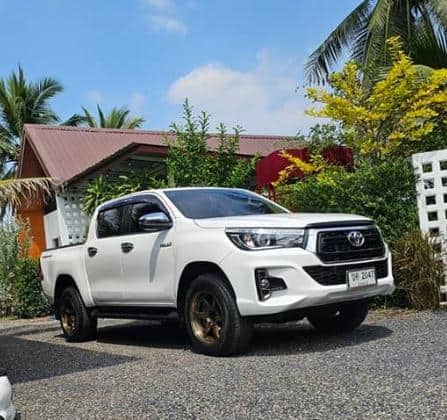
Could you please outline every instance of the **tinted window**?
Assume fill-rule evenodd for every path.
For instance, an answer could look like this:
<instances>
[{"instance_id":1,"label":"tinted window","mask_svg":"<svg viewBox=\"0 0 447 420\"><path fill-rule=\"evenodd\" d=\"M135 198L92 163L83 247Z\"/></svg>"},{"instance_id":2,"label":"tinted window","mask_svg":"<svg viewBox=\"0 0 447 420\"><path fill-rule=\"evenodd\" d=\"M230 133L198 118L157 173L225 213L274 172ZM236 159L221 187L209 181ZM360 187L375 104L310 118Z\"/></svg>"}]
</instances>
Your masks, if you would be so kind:
<instances>
[{"instance_id":1,"label":"tinted window","mask_svg":"<svg viewBox=\"0 0 447 420\"><path fill-rule=\"evenodd\" d=\"M98 237L101 238L113 236L116 236L120 234L122 217L124 207L122 206L120 207L112 208L99 212L97 222L97 229Z\"/></svg>"},{"instance_id":2,"label":"tinted window","mask_svg":"<svg viewBox=\"0 0 447 420\"><path fill-rule=\"evenodd\" d=\"M167 191L166 195L180 211L185 217L196 219L221 217L283 213L287 213L282 208L264 199L260 196L252 193L243 191L226 189L192 189L188 190Z\"/></svg>"},{"instance_id":3,"label":"tinted window","mask_svg":"<svg viewBox=\"0 0 447 420\"><path fill-rule=\"evenodd\" d=\"M131 205L129 219L130 217L129 226L129 233L135 233L140 232L138 225L138 221L140 217L146 214L157 212L166 212L161 203L154 198L148 202L144 202Z\"/></svg>"}]
</instances>

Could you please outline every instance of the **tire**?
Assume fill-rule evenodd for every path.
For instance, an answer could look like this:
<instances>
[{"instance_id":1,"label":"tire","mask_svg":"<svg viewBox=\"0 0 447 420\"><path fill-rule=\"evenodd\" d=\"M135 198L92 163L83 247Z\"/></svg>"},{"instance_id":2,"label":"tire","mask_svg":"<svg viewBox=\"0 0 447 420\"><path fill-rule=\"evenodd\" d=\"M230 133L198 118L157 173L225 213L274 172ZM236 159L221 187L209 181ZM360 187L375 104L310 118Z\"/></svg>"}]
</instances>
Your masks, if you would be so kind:
<instances>
[{"instance_id":1,"label":"tire","mask_svg":"<svg viewBox=\"0 0 447 420\"><path fill-rule=\"evenodd\" d=\"M329 308L325 308L317 309L306 317L308 320L316 330L327 332L346 332L351 331L358 327L365 319L368 313L368 300L360 300L345 303Z\"/></svg>"},{"instance_id":2,"label":"tire","mask_svg":"<svg viewBox=\"0 0 447 420\"><path fill-rule=\"evenodd\" d=\"M194 352L213 356L226 356L241 353L249 346L253 332L252 324L240 316L235 300L222 275L211 273L198 276L191 284L187 292L184 306L186 328L192 342Z\"/></svg>"},{"instance_id":3,"label":"tire","mask_svg":"<svg viewBox=\"0 0 447 420\"><path fill-rule=\"evenodd\" d=\"M62 291L58 304L58 309L60 317L60 322L63 333L67 341L72 342L83 342L95 338L97 330L97 319L90 316L77 289L73 287L68 287Z\"/></svg>"}]
</instances>

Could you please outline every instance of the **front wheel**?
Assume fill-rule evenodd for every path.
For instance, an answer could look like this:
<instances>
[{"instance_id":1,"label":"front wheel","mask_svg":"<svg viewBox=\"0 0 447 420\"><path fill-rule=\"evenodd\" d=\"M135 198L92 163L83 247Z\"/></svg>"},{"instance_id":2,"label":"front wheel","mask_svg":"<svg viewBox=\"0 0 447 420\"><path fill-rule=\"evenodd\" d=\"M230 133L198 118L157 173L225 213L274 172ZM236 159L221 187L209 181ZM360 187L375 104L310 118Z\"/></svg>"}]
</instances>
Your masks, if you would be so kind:
<instances>
[{"instance_id":1,"label":"front wheel","mask_svg":"<svg viewBox=\"0 0 447 420\"><path fill-rule=\"evenodd\" d=\"M331 332L344 332L351 331L358 327L365 319L368 313L368 300L360 300L356 301L348 302L328 308L315 309L307 318L314 328L320 331Z\"/></svg>"},{"instance_id":2,"label":"front wheel","mask_svg":"<svg viewBox=\"0 0 447 420\"><path fill-rule=\"evenodd\" d=\"M90 316L86 308L78 291L73 287L67 287L62 293L59 302L59 312L61 328L67 341L72 342L82 342L95 337L97 329L97 319Z\"/></svg>"},{"instance_id":3,"label":"front wheel","mask_svg":"<svg viewBox=\"0 0 447 420\"><path fill-rule=\"evenodd\" d=\"M221 275L211 273L198 276L192 283L186 295L185 306L185 317L187 330L193 344L193 350L199 353L216 356L227 356L233 354L240 353L248 347L252 336L252 326L248 321L240 316L235 300Z\"/></svg>"}]
</instances>

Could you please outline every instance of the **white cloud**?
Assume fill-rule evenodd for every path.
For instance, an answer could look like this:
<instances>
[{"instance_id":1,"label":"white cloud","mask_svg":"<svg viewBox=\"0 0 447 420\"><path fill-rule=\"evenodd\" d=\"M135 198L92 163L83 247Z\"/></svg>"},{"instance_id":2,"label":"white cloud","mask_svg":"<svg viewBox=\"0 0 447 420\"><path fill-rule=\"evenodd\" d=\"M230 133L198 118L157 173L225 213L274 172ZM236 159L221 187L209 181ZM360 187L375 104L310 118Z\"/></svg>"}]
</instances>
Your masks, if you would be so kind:
<instances>
[{"instance_id":1,"label":"white cloud","mask_svg":"<svg viewBox=\"0 0 447 420\"><path fill-rule=\"evenodd\" d=\"M257 64L251 71L242 71L220 64L207 64L196 68L173 82L170 87L167 96L168 102L172 104L181 104L187 96L192 105L198 110L204 110L212 114L214 126L221 121L230 127L240 123L247 133L295 135L298 131L305 131L317 122L314 118L305 115L304 110L310 106L303 96L303 91L296 91L300 64L296 59L273 57L267 50L261 50L257 55Z\"/></svg>"},{"instance_id":2,"label":"white cloud","mask_svg":"<svg viewBox=\"0 0 447 420\"><path fill-rule=\"evenodd\" d=\"M167 33L175 34L186 35L188 31L186 24L177 16L177 8L174 0L140 0L140 4L145 11L144 12L145 17L148 21L151 28L155 30L169 32ZM148 11L152 11L152 13L148 13Z\"/></svg>"},{"instance_id":3,"label":"white cloud","mask_svg":"<svg viewBox=\"0 0 447 420\"><path fill-rule=\"evenodd\" d=\"M137 114L141 113L142 109L146 102L147 98L143 93L136 91L132 93L131 94L129 98L129 109L130 109L132 113Z\"/></svg>"},{"instance_id":4,"label":"white cloud","mask_svg":"<svg viewBox=\"0 0 447 420\"><path fill-rule=\"evenodd\" d=\"M186 25L180 20L174 17L162 15L150 15L150 22L153 29L159 30L163 30L167 32L176 34L185 35L188 31Z\"/></svg>"},{"instance_id":5,"label":"white cloud","mask_svg":"<svg viewBox=\"0 0 447 420\"><path fill-rule=\"evenodd\" d=\"M88 91L85 97L86 101L90 103L96 104L100 104L103 103L104 99L102 93L96 90L90 90L92 91Z\"/></svg>"},{"instance_id":6,"label":"white cloud","mask_svg":"<svg viewBox=\"0 0 447 420\"><path fill-rule=\"evenodd\" d=\"M164 10L168 9L172 7L172 1L170 0L141 0L142 4L162 10Z\"/></svg>"}]
</instances>

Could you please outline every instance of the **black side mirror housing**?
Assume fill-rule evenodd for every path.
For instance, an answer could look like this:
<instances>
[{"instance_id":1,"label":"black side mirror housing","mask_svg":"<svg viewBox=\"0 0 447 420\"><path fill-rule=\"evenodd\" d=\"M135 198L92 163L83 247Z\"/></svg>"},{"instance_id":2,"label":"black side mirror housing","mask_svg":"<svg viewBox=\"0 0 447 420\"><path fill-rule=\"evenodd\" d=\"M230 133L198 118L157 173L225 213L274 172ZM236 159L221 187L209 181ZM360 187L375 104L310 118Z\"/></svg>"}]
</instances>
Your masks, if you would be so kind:
<instances>
[{"instance_id":1,"label":"black side mirror housing","mask_svg":"<svg viewBox=\"0 0 447 420\"><path fill-rule=\"evenodd\" d=\"M173 224L169 217L163 212L156 212L152 213L149 213L142 216L138 219L138 224L140 231L149 232L153 232L158 231L167 230L171 228Z\"/></svg>"}]
</instances>

